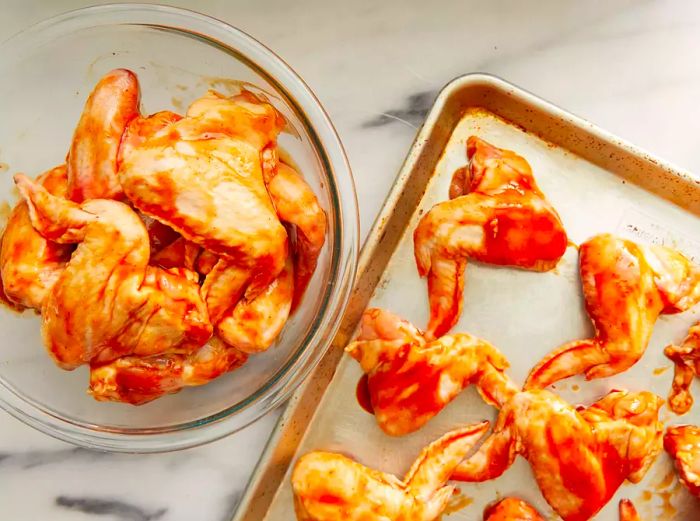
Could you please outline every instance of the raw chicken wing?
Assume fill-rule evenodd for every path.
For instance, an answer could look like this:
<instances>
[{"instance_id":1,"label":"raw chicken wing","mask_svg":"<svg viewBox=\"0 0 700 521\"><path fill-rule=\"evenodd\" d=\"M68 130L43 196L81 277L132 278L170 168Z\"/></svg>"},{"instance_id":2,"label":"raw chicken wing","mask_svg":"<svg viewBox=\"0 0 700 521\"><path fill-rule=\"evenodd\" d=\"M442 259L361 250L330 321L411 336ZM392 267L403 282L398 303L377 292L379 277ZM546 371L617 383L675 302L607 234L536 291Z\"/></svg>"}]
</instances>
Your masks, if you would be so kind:
<instances>
[{"instance_id":1,"label":"raw chicken wing","mask_svg":"<svg viewBox=\"0 0 700 521\"><path fill-rule=\"evenodd\" d=\"M538 512L529 504L523 500L512 497L508 497L488 507L484 513L484 521L545 521Z\"/></svg>"},{"instance_id":2,"label":"raw chicken wing","mask_svg":"<svg viewBox=\"0 0 700 521\"><path fill-rule=\"evenodd\" d=\"M185 238L222 257L219 263L247 272L244 284L249 296L259 293L282 271L287 255L287 234L277 216L264 183L260 152L275 139L285 121L271 105L258 100L248 93L229 98L211 92L190 106L185 118L167 125L140 145L124 151L119 177L127 196L138 209L173 228ZM232 307L236 302L229 300L227 306ZM229 292L234 297L238 288Z\"/></svg>"},{"instance_id":3,"label":"raw chicken wing","mask_svg":"<svg viewBox=\"0 0 700 521\"><path fill-rule=\"evenodd\" d=\"M292 305L292 309L296 308L300 301L316 268L318 258L324 243L327 226L326 214L320 206L317 197L303 178L291 167L279 161L276 169L266 175L266 185L280 220L294 227L296 232L295 240L293 245L294 257L294 299Z\"/></svg>"},{"instance_id":4,"label":"raw chicken wing","mask_svg":"<svg viewBox=\"0 0 700 521\"><path fill-rule=\"evenodd\" d=\"M117 175L117 158L123 135L130 121L139 115L140 90L137 78L132 72L124 69L115 69L104 76L97 84L86 102L83 113L75 130L70 150L67 159L69 198L77 202L99 198L120 198L123 193Z\"/></svg>"},{"instance_id":5,"label":"raw chicken wing","mask_svg":"<svg viewBox=\"0 0 700 521\"><path fill-rule=\"evenodd\" d=\"M40 312L46 296L62 272L73 248L69 245L57 243L46 239L33 228L26 201L20 201L12 211L3 234L0 250L0 273L5 294L9 301L20 308L32 308ZM62 165L54 168L42 175L37 180L48 192L58 197L65 197L67 192L66 166Z\"/></svg>"},{"instance_id":6,"label":"raw chicken wing","mask_svg":"<svg viewBox=\"0 0 700 521\"><path fill-rule=\"evenodd\" d=\"M580 246L580 270L586 309L595 327L595 338L567 343L546 356L530 373L524 388L543 388L561 379L584 373L587 379L607 377L620 373L635 364L645 352L655 323L660 314L681 312L688 309L700 299L700 270L679 252L663 246L645 246L607 234L600 234Z\"/></svg>"},{"instance_id":7,"label":"raw chicken wing","mask_svg":"<svg viewBox=\"0 0 700 521\"><path fill-rule=\"evenodd\" d=\"M149 266L149 243L145 227L133 210L123 203L101 199L87 201L81 205L51 195L43 188L20 174L14 177L21 194L28 203L32 224L45 238L64 244L78 243L77 248L44 301L42 311L44 340L51 355L62 368L71 369L88 362L103 363L125 355L147 356L167 352L189 353L204 344L211 335L212 330L197 282L197 275L184 269L166 270Z\"/></svg>"},{"instance_id":8,"label":"raw chicken wing","mask_svg":"<svg viewBox=\"0 0 700 521\"><path fill-rule=\"evenodd\" d=\"M468 171L462 170L455 176L450 192L453 199L436 205L421 219L414 233L414 251L419 274L428 277L430 312L428 334L438 337L447 332L457 321L461 313L465 269L468 259L499 265L515 266L530 270L545 271L553 268L565 252L568 242L566 233L557 213L538 188L529 165L525 159L511 151L497 148L472 135L467 141Z\"/></svg>"},{"instance_id":9,"label":"raw chicken wing","mask_svg":"<svg viewBox=\"0 0 700 521\"><path fill-rule=\"evenodd\" d=\"M543 390L519 392L501 409L494 431L475 454L456 469L452 479L477 482L498 478L511 465L518 453L528 460L540 489L550 505L566 521L582 521L590 519L607 503L626 479L634 483L640 481L661 450L663 425L658 421L658 412L664 400L648 392L613 391L590 407L576 409L549 391Z\"/></svg>"},{"instance_id":10,"label":"raw chicken wing","mask_svg":"<svg viewBox=\"0 0 700 521\"><path fill-rule=\"evenodd\" d=\"M694 377L700 376L700 322L690 328L687 336L680 346L670 345L665 348L664 354L675 363L674 376L671 390L668 401L669 408L677 414L686 414L694 404L690 389Z\"/></svg>"},{"instance_id":11,"label":"raw chicken wing","mask_svg":"<svg viewBox=\"0 0 700 521\"><path fill-rule=\"evenodd\" d=\"M674 460L681 481L688 489L692 494L700 498L700 428L695 426L687 425L669 427L664 437L664 448Z\"/></svg>"},{"instance_id":12,"label":"raw chicken wing","mask_svg":"<svg viewBox=\"0 0 700 521\"><path fill-rule=\"evenodd\" d=\"M504 373L509 364L503 355L492 345L469 334L446 335L429 343L414 326L391 313L380 309L368 309L363 315L359 338L346 347L346 351L359 362L367 377L367 384L371 405L380 428L388 434L396 436L403 435L417 430L438 413L468 385L474 384L487 402L499 406L506 402L519 390Z\"/></svg>"},{"instance_id":13,"label":"raw chicken wing","mask_svg":"<svg viewBox=\"0 0 700 521\"><path fill-rule=\"evenodd\" d=\"M439 518L455 488L445 485L455 467L469 452L488 429L488 421L475 425L454 430L427 446L421 453L403 480L396 477L364 466L345 456L335 453L316 451L302 456L295 465L291 479L293 490L296 514L299 521L367 521L371 520L394 521L432 521Z\"/></svg>"},{"instance_id":14,"label":"raw chicken wing","mask_svg":"<svg viewBox=\"0 0 700 521\"><path fill-rule=\"evenodd\" d=\"M163 395L177 392L184 387L203 385L216 378L241 366L247 359L247 355L231 347L214 337L204 346L188 355L167 353L150 357L125 356L103 365L92 365L90 372L90 394L99 401L110 401L123 402L139 405L153 400Z\"/></svg>"},{"instance_id":15,"label":"raw chicken wing","mask_svg":"<svg viewBox=\"0 0 700 521\"><path fill-rule=\"evenodd\" d=\"M251 299L244 298L239 301L230 313L226 314L218 323L216 329L218 336L228 344L245 353L256 353L268 349L279 335L287 321L291 310L294 293L294 272L292 260L288 258L283 271L260 293Z\"/></svg>"}]
</instances>

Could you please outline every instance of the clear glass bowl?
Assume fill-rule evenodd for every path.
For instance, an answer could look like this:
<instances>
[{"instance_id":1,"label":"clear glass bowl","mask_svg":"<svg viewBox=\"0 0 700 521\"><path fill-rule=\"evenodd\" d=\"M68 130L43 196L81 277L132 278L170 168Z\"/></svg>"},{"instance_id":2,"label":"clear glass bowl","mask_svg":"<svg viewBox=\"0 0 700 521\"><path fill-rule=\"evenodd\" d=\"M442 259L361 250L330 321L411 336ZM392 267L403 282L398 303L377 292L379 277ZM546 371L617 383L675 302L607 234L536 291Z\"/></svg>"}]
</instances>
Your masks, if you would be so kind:
<instances>
[{"instance_id":1,"label":"clear glass bowl","mask_svg":"<svg viewBox=\"0 0 700 521\"><path fill-rule=\"evenodd\" d=\"M122 404L96 402L86 394L88 375L86 367L68 373L55 366L44 350L40 336L40 319L29 311L21 314L0 308L0 405L20 420L51 435L84 447L116 451L151 452L179 449L212 441L246 426L282 402L298 386L325 351L337 329L349 295L355 271L358 247L358 214L353 182L344 150L328 117L309 88L279 57L251 37L225 23L193 12L161 6L128 4L92 7L63 14L35 25L0 45L0 173L0 198L13 204L16 199L11 174L20 171L34 176L63 161L85 99L98 79L112 68L125 67L138 73L142 89L142 105L145 113L168 109L182 112L191 101L211 88L227 93L243 84L263 92L289 121L289 129L279 140L316 192L329 217L329 234L314 277L302 304L289 321L275 346L265 353L252 357L245 366L207 385L188 389L139 407ZM4 204L3 217L7 217L8 207Z\"/></svg>"}]
</instances>

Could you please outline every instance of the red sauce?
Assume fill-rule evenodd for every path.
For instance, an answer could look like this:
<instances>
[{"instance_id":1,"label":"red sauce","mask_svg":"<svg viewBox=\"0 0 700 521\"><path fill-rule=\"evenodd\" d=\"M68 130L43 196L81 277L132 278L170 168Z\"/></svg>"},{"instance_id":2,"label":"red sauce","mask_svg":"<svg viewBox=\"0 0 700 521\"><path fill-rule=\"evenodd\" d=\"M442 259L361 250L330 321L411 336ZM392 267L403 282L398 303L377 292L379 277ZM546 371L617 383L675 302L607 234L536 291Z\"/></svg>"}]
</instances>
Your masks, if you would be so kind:
<instances>
[{"instance_id":1,"label":"red sauce","mask_svg":"<svg viewBox=\"0 0 700 521\"><path fill-rule=\"evenodd\" d=\"M557 217L550 213L535 213L525 206L521 207L506 206L495 210L493 218L484 226L485 236L485 254L483 258L475 257L479 260L495 264L528 267L534 267L543 261L559 259L565 252L568 244L568 239Z\"/></svg>"},{"instance_id":2,"label":"red sauce","mask_svg":"<svg viewBox=\"0 0 700 521\"><path fill-rule=\"evenodd\" d=\"M576 436L572 436L562 439L559 433L562 427L555 422L549 426L547 433L549 449L559 462L560 475L565 488L581 500L581 507L575 514L568 517L571 521L586 520L596 514L611 498L626 478L629 471L629 465L612 446L604 445L594 448L594 459L588 465L584 464L591 455L586 449L588 445ZM598 469L594 461L602 463L600 470L603 475L598 475Z\"/></svg>"},{"instance_id":3,"label":"red sauce","mask_svg":"<svg viewBox=\"0 0 700 521\"><path fill-rule=\"evenodd\" d=\"M359 405L366 411L371 414L374 414L374 410L372 405L369 390L368 381L368 377L365 373L359 380L357 384L356 391L356 397Z\"/></svg>"}]
</instances>

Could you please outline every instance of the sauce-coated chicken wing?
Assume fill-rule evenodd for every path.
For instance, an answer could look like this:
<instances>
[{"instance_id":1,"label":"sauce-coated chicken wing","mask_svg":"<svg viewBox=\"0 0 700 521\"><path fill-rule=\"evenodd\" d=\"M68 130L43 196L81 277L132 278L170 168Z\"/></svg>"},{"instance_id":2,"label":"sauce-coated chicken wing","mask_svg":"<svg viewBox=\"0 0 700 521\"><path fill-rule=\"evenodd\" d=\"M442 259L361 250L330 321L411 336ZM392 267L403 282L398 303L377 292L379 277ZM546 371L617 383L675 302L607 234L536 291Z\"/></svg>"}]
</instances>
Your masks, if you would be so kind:
<instances>
[{"instance_id":1,"label":"sauce-coated chicken wing","mask_svg":"<svg viewBox=\"0 0 700 521\"><path fill-rule=\"evenodd\" d=\"M184 387L204 385L214 379L241 366L247 359L247 355L226 344L214 336L207 344L187 355L167 353L150 357L125 356L103 365L93 364L90 371L90 394L99 401L112 401L130 403L136 405L144 404L163 395L177 392Z\"/></svg>"},{"instance_id":2,"label":"sauce-coated chicken wing","mask_svg":"<svg viewBox=\"0 0 700 521\"><path fill-rule=\"evenodd\" d=\"M664 448L674 460L681 481L688 489L692 494L700 498L700 428L695 426L687 425L669 427L664 437Z\"/></svg>"},{"instance_id":3,"label":"sauce-coated chicken wing","mask_svg":"<svg viewBox=\"0 0 700 521\"><path fill-rule=\"evenodd\" d=\"M275 140L284 122L272 105L262 102L248 93L229 98L211 92L190 106L185 118L168 124L138 146L124 151L119 176L126 195L138 209L173 228L185 238L222 257L220 262L247 272L246 290L251 297L265 288L282 271L287 255L287 234L277 216L263 179L261 154L264 147Z\"/></svg>"},{"instance_id":4,"label":"sauce-coated chicken wing","mask_svg":"<svg viewBox=\"0 0 700 521\"><path fill-rule=\"evenodd\" d=\"M317 197L301 175L285 163L279 162L276 169L266 176L266 185L280 220L294 227L296 232L293 248L294 260L294 297L292 305L292 309L296 308L302 297L315 270L320 253L325 241L327 222L326 214L320 206Z\"/></svg>"},{"instance_id":5,"label":"sauce-coated chicken wing","mask_svg":"<svg viewBox=\"0 0 700 521\"><path fill-rule=\"evenodd\" d=\"M487 402L499 406L506 402L519 390L504 373L509 364L503 355L489 343L467 334L446 335L429 343L412 324L389 312L379 309L368 309L363 316L359 335L356 341L347 346L346 351L359 362L367 377L367 384L370 402L378 424L383 431L394 436L403 435L417 430L438 413L468 385L474 384Z\"/></svg>"},{"instance_id":6,"label":"sauce-coated chicken wing","mask_svg":"<svg viewBox=\"0 0 700 521\"><path fill-rule=\"evenodd\" d=\"M437 519L445 508L454 488L445 485L455 467L469 452L488 429L488 421L475 425L453 430L429 445L423 450L403 480L396 477L364 466L345 456L335 453L316 451L303 455L296 464L291 477L296 513L298 521L367 521L371 520L394 521L432 521Z\"/></svg>"},{"instance_id":7,"label":"sauce-coated chicken wing","mask_svg":"<svg viewBox=\"0 0 700 521\"><path fill-rule=\"evenodd\" d=\"M700 300L700 270L680 253L667 247L641 245L606 233L593 237L580 246L580 270L586 309L595 327L595 338L568 343L546 356L530 373L524 388L543 388L561 379L585 372L586 379L601 378L618 374L635 364L645 351L658 315L665 313L674 313L686 310Z\"/></svg>"},{"instance_id":8,"label":"sauce-coated chicken wing","mask_svg":"<svg viewBox=\"0 0 700 521\"><path fill-rule=\"evenodd\" d=\"M124 69L116 69L103 76L89 96L74 134L67 160L68 180L68 197L75 202L99 198L121 198L122 190L117 175L117 158L123 135L130 121L139 115L140 90L137 78L132 72Z\"/></svg>"},{"instance_id":9,"label":"sauce-coated chicken wing","mask_svg":"<svg viewBox=\"0 0 700 521\"><path fill-rule=\"evenodd\" d=\"M497 478L511 465L518 454L526 458L530 464L539 487L548 503L566 521L582 521L590 519L607 503L626 479L634 483L640 481L661 450L663 425L658 421L658 412L664 400L648 392L613 391L588 408L575 408L545 389L519 392L501 409L494 431L475 454L456 469L453 479L476 482Z\"/></svg>"},{"instance_id":10,"label":"sauce-coated chicken wing","mask_svg":"<svg viewBox=\"0 0 700 521\"><path fill-rule=\"evenodd\" d=\"M700 376L700 322L690 328L686 337L681 345L668 345L664 351L665 355L674 362L674 376L671 390L668 401L669 408L677 414L684 414L688 412L694 403L690 388L693 380L696 376Z\"/></svg>"},{"instance_id":11,"label":"sauce-coated chicken wing","mask_svg":"<svg viewBox=\"0 0 700 521\"><path fill-rule=\"evenodd\" d=\"M6 297L12 303L21 308L32 308L40 312L46 296L62 272L73 248L69 245L57 243L46 239L33 228L26 201L21 201L13 208L4 231L0 248L0 274ZM58 197L65 197L67 192L66 166L62 165L54 168L42 175L37 180L48 192Z\"/></svg>"},{"instance_id":12,"label":"sauce-coated chicken wing","mask_svg":"<svg viewBox=\"0 0 700 521\"><path fill-rule=\"evenodd\" d=\"M32 224L45 238L66 244L78 244L77 248L44 301L42 312L44 341L50 354L62 368L71 369L86 363L102 363L130 354L146 356L168 352L189 353L204 344L211 335L212 329L204 303L201 298L196 274L184 269L164 270L148 265L150 249L145 226L131 208L120 202L101 199L88 200L81 205L50 195L44 188L20 174L14 178L22 196L27 201Z\"/></svg>"},{"instance_id":13,"label":"sauce-coated chicken wing","mask_svg":"<svg viewBox=\"0 0 700 521\"><path fill-rule=\"evenodd\" d=\"M414 251L419 274L427 277L430 308L429 334L438 337L447 332L457 321L461 313L465 268L468 259L499 265L515 266L530 270L545 271L553 268L566 251L568 239L558 214L538 188L529 165L525 159L511 151L497 148L472 135L467 141L468 170L459 170L449 191L453 199L435 205L420 221L414 233Z\"/></svg>"}]
</instances>

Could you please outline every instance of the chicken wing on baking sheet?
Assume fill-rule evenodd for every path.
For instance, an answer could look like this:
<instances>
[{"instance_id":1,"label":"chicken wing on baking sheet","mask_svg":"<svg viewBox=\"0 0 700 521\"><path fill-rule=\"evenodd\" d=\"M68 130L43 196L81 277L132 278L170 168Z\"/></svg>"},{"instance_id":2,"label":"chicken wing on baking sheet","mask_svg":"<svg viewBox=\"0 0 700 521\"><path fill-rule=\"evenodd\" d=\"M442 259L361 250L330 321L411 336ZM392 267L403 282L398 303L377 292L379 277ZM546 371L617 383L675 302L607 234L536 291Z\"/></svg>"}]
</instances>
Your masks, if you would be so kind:
<instances>
[{"instance_id":1,"label":"chicken wing on baking sheet","mask_svg":"<svg viewBox=\"0 0 700 521\"><path fill-rule=\"evenodd\" d=\"M671 391L668 400L669 408L677 414L685 414L690 410L694 402L690 388L695 377L700 375L700 322L690 328L686 337L680 345L670 345L665 348L664 353L674 364L674 374Z\"/></svg>"},{"instance_id":2,"label":"chicken wing on baking sheet","mask_svg":"<svg viewBox=\"0 0 700 521\"><path fill-rule=\"evenodd\" d=\"M608 234L600 234L580 245L580 270L586 309L595 327L595 338L571 342L553 351L535 366L528 377L525 388L543 388L564 378L583 373L589 379L607 377L620 373L635 364L644 354L658 315L686 311L700 299L700 270L680 253L668 247L643 245Z\"/></svg>"},{"instance_id":3,"label":"chicken wing on baking sheet","mask_svg":"<svg viewBox=\"0 0 700 521\"><path fill-rule=\"evenodd\" d=\"M424 334L408 322L387 311L379 309L368 309L363 315L358 338L346 347L346 351L359 362L366 375L366 383L371 405L378 424L383 431L394 436L403 435L417 430L437 414L468 385L474 384L484 399L493 405L502 406L519 390L504 373L509 364L503 355L489 343L466 333L447 335L433 341L426 340Z\"/></svg>"},{"instance_id":4,"label":"chicken wing on baking sheet","mask_svg":"<svg viewBox=\"0 0 700 521\"><path fill-rule=\"evenodd\" d=\"M435 337L443 336L457 321L461 313L465 270L468 259L499 265L514 266L529 270L546 271L554 267L566 251L568 239L558 214L537 186L530 166L524 158L511 151L498 148L472 135L467 142L468 169L457 171L450 190L451 200L437 204L422 217L414 232L414 251L419 274L428 278L430 317L427 333Z\"/></svg>"},{"instance_id":5,"label":"chicken wing on baking sheet","mask_svg":"<svg viewBox=\"0 0 700 521\"><path fill-rule=\"evenodd\" d=\"M547 390L532 390L518 393L500 410L494 431L475 454L457 467L452 479L474 482L479 482L497 478L511 465L518 454L526 458L530 464L539 487L548 503L566 521L582 521L590 519L606 504L625 480L635 483L640 481L661 450L663 425L658 421L658 412L664 400L649 392L613 391L589 407L575 408Z\"/></svg>"},{"instance_id":6,"label":"chicken wing on baking sheet","mask_svg":"<svg viewBox=\"0 0 700 521\"><path fill-rule=\"evenodd\" d=\"M295 464L291 478L297 519L301 521L357 521L374 520L397 521L432 521L438 519L455 489L446 484L453 470L470 451L488 429L488 421L477 424L453 430L424 448L403 480L363 465L343 455L331 452L315 451L303 455Z\"/></svg>"}]
</instances>

